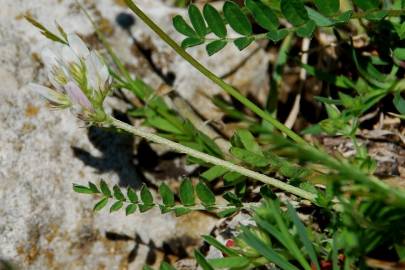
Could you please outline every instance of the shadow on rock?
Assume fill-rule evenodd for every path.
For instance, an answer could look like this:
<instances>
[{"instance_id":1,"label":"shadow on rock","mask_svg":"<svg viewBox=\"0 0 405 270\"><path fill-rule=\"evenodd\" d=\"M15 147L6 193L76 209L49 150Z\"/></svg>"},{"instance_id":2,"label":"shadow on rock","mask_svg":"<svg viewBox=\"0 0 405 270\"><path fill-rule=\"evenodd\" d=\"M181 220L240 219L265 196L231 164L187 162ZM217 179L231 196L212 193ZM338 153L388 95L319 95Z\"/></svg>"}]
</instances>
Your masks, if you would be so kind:
<instances>
[{"instance_id":1,"label":"shadow on rock","mask_svg":"<svg viewBox=\"0 0 405 270\"><path fill-rule=\"evenodd\" d=\"M93 156L92 154L82 148L72 147L75 156L84 162L85 165L90 166L96 169L98 173L114 172L118 174L119 178L119 185L124 187L129 186L135 188L139 188L142 183L142 177L134 163L134 157L133 153L134 143L134 139L132 135L125 133L118 133L113 130L91 126L88 130L88 137L93 146L99 150L102 154L100 157ZM128 123L129 121L126 115L114 113L116 118Z\"/></svg>"}]
</instances>

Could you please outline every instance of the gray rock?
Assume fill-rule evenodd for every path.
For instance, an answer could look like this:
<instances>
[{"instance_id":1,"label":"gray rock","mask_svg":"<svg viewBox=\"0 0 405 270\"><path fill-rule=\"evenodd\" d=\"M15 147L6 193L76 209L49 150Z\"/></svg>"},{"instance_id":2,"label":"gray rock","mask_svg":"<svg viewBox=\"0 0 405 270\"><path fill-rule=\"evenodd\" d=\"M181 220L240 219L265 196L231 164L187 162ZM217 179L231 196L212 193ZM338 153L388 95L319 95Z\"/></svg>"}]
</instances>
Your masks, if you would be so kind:
<instances>
[{"instance_id":1,"label":"gray rock","mask_svg":"<svg viewBox=\"0 0 405 270\"><path fill-rule=\"evenodd\" d=\"M87 130L82 122L74 118L69 111L55 111L46 106L42 100L27 89L26 84L32 81L46 82L45 75L37 56L42 49L50 44L38 31L21 18L27 11L45 25L52 26L55 19L69 32L78 32L83 35L92 35L91 25L79 11L73 1L43 0L32 1L20 0L1 0L0 19L0 196L0 261L13 264L22 269L141 269L150 250L146 244L140 244L132 261L137 241L131 239L138 235L138 243L152 243L159 248L163 242L174 241L188 235L193 238L210 231L216 221L203 215L198 216L199 227L187 218L177 219L170 215L162 215L156 210L127 217L121 212L110 214L105 211L96 214L91 211L96 199L72 192L72 183L85 184L89 181L97 182L102 177L111 184L123 182L139 185L131 160L131 150L122 154L122 147L131 149L133 143L131 139L101 134L96 130ZM153 51L153 58L165 72L172 71L176 73L175 86L181 95L196 102L203 112L210 112L211 108L201 99L196 97L198 88L209 95L220 91L176 55L139 21L133 30L134 36L142 42L150 41ZM116 28L111 38L112 45L133 69L146 76L144 80L156 87L161 84L160 78L150 72L140 72L140 61L130 53L131 39L120 30ZM193 54L219 74L227 72L226 65L214 65L218 62L236 65L248 52L240 54L234 48L225 50L213 58L208 58L202 48L191 50ZM158 1L138 1L149 14L172 35L179 39L171 27L171 16L181 11L167 6ZM114 1L95 1L85 1L91 12L97 10L112 23L117 13L125 9ZM123 235L126 240L108 240L107 232ZM99 135L110 147L95 143Z\"/></svg>"}]
</instances>

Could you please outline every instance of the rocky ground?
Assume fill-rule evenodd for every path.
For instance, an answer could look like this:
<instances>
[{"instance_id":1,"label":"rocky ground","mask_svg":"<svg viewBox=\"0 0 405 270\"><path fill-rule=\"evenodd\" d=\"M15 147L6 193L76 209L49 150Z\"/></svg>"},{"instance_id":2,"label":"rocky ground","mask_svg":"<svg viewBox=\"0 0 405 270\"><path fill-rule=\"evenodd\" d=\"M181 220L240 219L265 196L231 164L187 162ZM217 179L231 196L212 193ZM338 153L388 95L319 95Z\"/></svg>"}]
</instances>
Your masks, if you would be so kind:
<instances>
[{"instance_id":1,"label":"rocky ground","mask_svg":"<svg viewBox=\"0 0 405 270\"><path fill-rule=\"evenodd\" d=\"M198 244L196 236L209 232L217 221L212 218L198 213L178 219L170 215L161 215L156 211L126 217L122 212L110 214L106 211L96 214L91 211L95 202L92 198L75 194L72 190L72 183L85 183L103 178L111 184L139 184L133 153L136 148L133 138L108 134L100 134L99 130L85 128L83 123L76 119L67 111L53 111L37 96L29 91L26 85L30 82L45 82L45 76L39 55L41 50L51 43L23 19L23 15L29 14L52 29L55 20L64 27L67 32L77 32L91 43L94 39L93 28L72 0L0 0L0 206L0 260L21 269L140 269L145 262L156 263L168 249L175 254L177 249ZM174 85L180 95L193 102L206 117L214 119L218 114L210 108L201 93L211 94L220 92L177 56L159 40L141 23L137 22L131 31L139 42L151 50L153 60L164 73L172 72L175 76ZM116 15L126 9L121 1L103 0L87 1L83 3L95 17L102 22L112 44L131 70L157 89L163 83L140 55L128 34L117 27L114 22ZM230 47L213 58L208 58L202 48L190 51L219 74L227 74L255 49L251 49L241 53ZM254 75L256 84L252 88L261 90L266 84L264 75L267 68L267 56L260 54L248 61L246 70L253 70L254 74L242 70L228 76L232 83L248 88L246 84ZM182 11L160 1L138 0L140 6L171 34L177 38L171 26L171 16ZM214 62L228 64L214 67ZM96 142L101 135L103 142Z\"/></svg>"}]
</instances>

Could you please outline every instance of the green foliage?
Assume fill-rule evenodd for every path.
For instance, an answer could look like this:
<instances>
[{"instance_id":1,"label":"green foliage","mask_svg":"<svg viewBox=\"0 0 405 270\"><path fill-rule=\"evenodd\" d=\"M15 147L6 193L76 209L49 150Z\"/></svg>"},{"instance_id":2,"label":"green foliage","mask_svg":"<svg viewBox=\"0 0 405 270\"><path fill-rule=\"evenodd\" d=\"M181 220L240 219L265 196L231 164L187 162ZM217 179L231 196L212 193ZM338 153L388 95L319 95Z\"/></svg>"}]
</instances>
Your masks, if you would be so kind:
<instances>
[{"instance_id":1,"label":"green foliage","mask_svg":"<svg viewBox=\"0 0 405 270\"><path fill-rule=\"evenodd\" d=\"M200 211L208 211L223 217L236 212L245 206L239 201L232 201L227 205L220 205L216 204L216 199L214 194L208 186L204 182L200 182L194 185L190 179L185 178L180 185L179 194L180 202L176 203L175 194L166 183L162 183L159 187L159 192L161 199L161 203L157 202L154 198L150 189L145 184L141 187L139 193L129 186L125 192L122 192L121 188L116 185L112 187L113 193L105 181L101 180L98 186L91 182L88 183L88 186L73 184L73 190L78 193L84 194L93 195L99 198L98 202L94 205L94 211L99 211L106 207L111 201L110 212L115 212L124 209L127 216L135 213L137 209L142 213L150 210L158 205L162 214L166 213L173 212L178 216L183 215L195 210ZM200 201L196 201L196 195L199 200ZM104 191L100 193L99 189Z\"/></svg>"},{"instance_id":2,"label":"green foliage","mask_svg":"<svg viewBox=\"0 0 405 270\"><path fill-rule=\"evenodd\" d=\"M223 17L211 4L206 4L203 9L203 16L195 5L190 5L188 15L191 22L191 26L179 15L173 18L173 22L175 29L180 33L187 36L182 43L183 48L193 47L202 44L207 43L206 48L208 54L212 55L223 49L227 43L232 42L239 50L243 50L255 40L268 39L277 42L285 38L288 33L295 33L300 37L312 37L316 29L320 27L337 27L343 23L347 23L353 18L360 16L365 19L372 20L381 20L390 14L388 10L378 10L381 4L379 0L367 1L359 0L353 1L355 5L364 11L364 13L357 13L353 10L349 10L341 11L340 0L315 0L311 1L295 0L281 0L278 4L263 0L245 0L244 5L241 7L233 1L225 1L222 10ZM267 32L258 34L254 33L252 23L256 23ZM228 37L227 25L241 36L234 38ZM293 26L280 28L279 20L284 18ZM403 27L398 25L398 31L401 37L405 36L405 26ZM206 36L212 32L218 39L213 39Z\"/></svg>"}]
</instances>

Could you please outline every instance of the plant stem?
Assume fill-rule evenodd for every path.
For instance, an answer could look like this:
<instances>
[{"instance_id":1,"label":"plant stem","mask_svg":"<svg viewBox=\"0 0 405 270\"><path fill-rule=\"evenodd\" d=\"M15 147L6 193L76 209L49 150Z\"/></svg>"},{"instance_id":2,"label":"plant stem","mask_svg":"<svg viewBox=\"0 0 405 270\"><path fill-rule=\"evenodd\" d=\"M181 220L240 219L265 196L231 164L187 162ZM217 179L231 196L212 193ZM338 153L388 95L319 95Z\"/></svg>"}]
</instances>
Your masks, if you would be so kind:
<instances>
[{"instance_id":1,"label":"plant stem","mask_svg":"<svg viewBox=\"0 0 405 270\"><path fill-rule=\"evenodd\" d=\"M207 154L182 145L149 132L140 127L135 127L121 121L110 116L108 123L115 127L141 137L149 141L167 146L167 147L176 151L176 152L183 153L211 164L221 166L231 171L239 173L245 176L275 187L315 203L316 195L285 183L277 179L264 175L243 167Z\"/></svg>"},{"instance_id":2,"label":"plant stem","mask_svg":"<svg viewBox=\"0 0 405 270\"><path fill-rule=\"evenodd\" d=\"M125 0L126 3L131 10L146 24L163 40L171 47L181 56L199 71L208 78L219 86L226 92L232 96L248 108L253 112L268 122L281 131L289 137L296 142L300 144L307 144L307 142L302 138L290 129L285 126L280 122L269 114L260 108L244 96L237 90L233 87L225 82L224 81L201 64L180 46L169 36L138 7L132 0Z\"/></svg>"}]
</instances>

